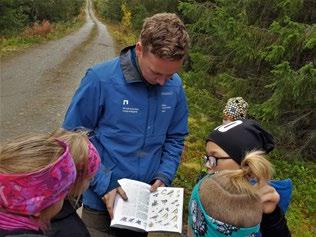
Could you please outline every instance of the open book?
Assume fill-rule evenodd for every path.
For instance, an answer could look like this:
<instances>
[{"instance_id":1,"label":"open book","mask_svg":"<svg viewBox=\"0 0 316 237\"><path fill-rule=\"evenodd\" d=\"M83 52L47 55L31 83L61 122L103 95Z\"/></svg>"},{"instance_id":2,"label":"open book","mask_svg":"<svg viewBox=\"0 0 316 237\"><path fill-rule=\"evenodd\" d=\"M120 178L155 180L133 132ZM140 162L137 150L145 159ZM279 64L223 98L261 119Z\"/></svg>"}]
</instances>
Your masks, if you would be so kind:
<instances>
[{"instance_id":1,"label":"open book","mask_svg":"<svg viewBox=\"0 0 316 237\"><path fill-rule=\"evenodd\" d=\"M114 216L111 222L111 227L123 228L141 232L146 231L148 232L153 231L182 232L183 193L183 188L165 187L159 187L156 192L151 193L150 188L151 186L145 183L128 179L122 179L118 181L121 186L128 196L128 200L125 201L117 194L114 207Z\"/></svg>"}]
</instances>

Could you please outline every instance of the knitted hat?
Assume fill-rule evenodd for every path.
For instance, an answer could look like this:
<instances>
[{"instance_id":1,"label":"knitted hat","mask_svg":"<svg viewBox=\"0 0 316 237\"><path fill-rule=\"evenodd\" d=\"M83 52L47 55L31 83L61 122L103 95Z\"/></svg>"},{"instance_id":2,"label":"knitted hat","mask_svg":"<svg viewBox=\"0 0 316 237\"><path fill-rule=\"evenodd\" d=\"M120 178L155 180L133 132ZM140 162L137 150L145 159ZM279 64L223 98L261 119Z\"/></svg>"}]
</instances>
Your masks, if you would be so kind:
<instances>
[{"instance_id":1,"label":"knitted hat","mask_svg":"<svg viewBox=\"0 0 316 237\"><path fill-rule=\"evenodd\" d=\"M241 97L234 97L229 99L223 111L224 115L233 120L241 119L246 118L248 107L248 103Z\"/></svg>"},{"instance_id":2,"label":"knitted hat","mask_svg":"<svg viewBox=\"0 0 316 237\"><path fill-rule=\"evenodd\" d=\"M215 143L220 147L235 161L240 165L244 158L246 153L255 150L260 150L268 153L273 150L274 146L274 142L273 137L270 133L264 130L256 121L247 119L237 120L227 124L219 126L208 135L206 141L211 141Z\"/></svg>"}]
</instances>

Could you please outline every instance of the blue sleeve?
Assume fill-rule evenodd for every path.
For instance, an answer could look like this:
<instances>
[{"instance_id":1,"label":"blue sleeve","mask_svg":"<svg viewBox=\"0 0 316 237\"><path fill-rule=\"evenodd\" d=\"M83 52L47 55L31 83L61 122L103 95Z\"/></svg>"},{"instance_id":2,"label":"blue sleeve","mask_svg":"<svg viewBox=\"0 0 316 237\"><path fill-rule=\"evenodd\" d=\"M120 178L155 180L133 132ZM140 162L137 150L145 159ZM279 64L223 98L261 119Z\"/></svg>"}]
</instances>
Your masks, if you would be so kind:
<instances>
[{"instance_id":1,"label":"blue sleeve","mask_svg":"<svg viewBox=\"0 0 316 237\"><path fill-rule=\"evenodd\" d=\"M75 93L73 97L69 107L66 113L63 125L64 129L72 129L82 127L92 130L96 128L98 121L99 116L104 108L103 107L101 98L101 93L100 82L96 74L90 69L89 69L84 77L81 82L79 87Z\"/></svg>"},{"instance_id":2,"label":"blue sleeve","mask_svg":"<svg viewBox=\"0 0 316 237\"><path fill-rule=\"evenodd\" d=\"M102 112L105 108L104 107L104 100L101 91L100 81L96 74L94 73L92 69L89 69L84 77L81 82L80 85L72 99L71 103L66 113L63 125L64 129L70 130L81 127L94 131L98 124L99 117L102 116ZM95 177L90 184L90 188L101 197L107 192L116 187L117 183L115 177L111 177L112 171L106 172L105 167L101 164L100 168ZM92 141L96 146L99 152L101 150L95 142L96 141Z\"/></svg>"},{"instance_id":3,"label":"blue sleeve","mask_svg":"<svg viewBox=\"0 0 316 237\"><path fill-rule=\"evenodd\" d=\"M100 167L94 178L90 183L90 184L89 188L99 196L100 198L104 196L104 194L105 194L119 186L118 181L119 177L116 176L110 169L105 167L102 163L103 158L105 157L101 156L101 162ZM89 138L92 143L93 143L101 155L103 148L101 148L102 145L96 137L97 136L94 136Z\"/></svg>"},{"instance_id":4,"label":"blue sleeve","mask_svg":"<svg viewBox=\"0 0 316 237\"><path fill-rule=\"evenodd\" d=\"M177 105L174 113L172 121L168 129L165 142L163 148L162 156L160 166L158 172L153 179L158 179L162 181L166 186L170 186L173 180L180 162L181 156L183 150L185 137L188 133L188 110L186 98L183 88L181 87Z\"/></svg>"},{"instance_id":5,"label":"blue sleeve","mask_svg":"<svg viewBox=\"0 0 316 237\"><path fill-rule=\"evenodd\" d=\"M102 197L108 192L118 187L119 187L119 185L118 181L119 177L115 177L115 175L113 175L112 171L106 172L105 171L105 167L101 164L99 171L97 173L94 178L90 183L90 189L94 191L100 198Z\"/></svg>"}]
</instances>

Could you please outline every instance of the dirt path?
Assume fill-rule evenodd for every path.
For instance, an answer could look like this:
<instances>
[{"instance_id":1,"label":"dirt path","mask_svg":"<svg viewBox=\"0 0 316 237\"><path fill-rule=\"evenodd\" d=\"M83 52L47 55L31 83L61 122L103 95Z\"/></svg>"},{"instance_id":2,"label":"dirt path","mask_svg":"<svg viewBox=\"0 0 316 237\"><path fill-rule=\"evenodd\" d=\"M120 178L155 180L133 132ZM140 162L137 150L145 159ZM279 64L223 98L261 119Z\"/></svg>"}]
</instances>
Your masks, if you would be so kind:
<instances>
[{"instance_id":1,"label":"dirt path","mask_svg":"<svg viewBox=\"0 0 316 237\"><path fill-rule=\"evenodd\" d=\"M27 132L49 131L61 126L64 115L73 94L85 72L90 66L115 56L113 41L108 32L105 25L98 21L94 14L89 0L86 7L86 23L77 31L61 39L53 41L37 46L31 48L20 54L2 59L1 63L0 96L0 142L5 140Z\"/></svg>"}]
</instances>

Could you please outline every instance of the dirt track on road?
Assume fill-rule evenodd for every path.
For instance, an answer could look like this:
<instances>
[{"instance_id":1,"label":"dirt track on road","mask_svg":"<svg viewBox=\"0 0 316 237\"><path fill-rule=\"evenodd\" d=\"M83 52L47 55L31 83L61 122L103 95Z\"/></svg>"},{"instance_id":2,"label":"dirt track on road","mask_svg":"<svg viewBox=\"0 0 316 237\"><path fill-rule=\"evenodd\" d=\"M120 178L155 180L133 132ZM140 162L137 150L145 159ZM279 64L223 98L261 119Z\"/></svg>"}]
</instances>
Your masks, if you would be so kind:
<instances>
[{"instance_id":1,"label":"dirt track on road","mask_svg":"<svg viewBox=\"0 0 316 237\"><path fill-rule=\"evenodd\" d=\"M95 18L90 2L88 0L86 8L86 22L79 30L61 39L48 42L48 43L32 47L21 53L5 58L1 59L0 100L0 142L28 132L37 132L50 131L61 126L64 115L72 97L87 69L91 66L115 56L113 41L107 30L106 26Z\"/></svg>"}]
</instances>

